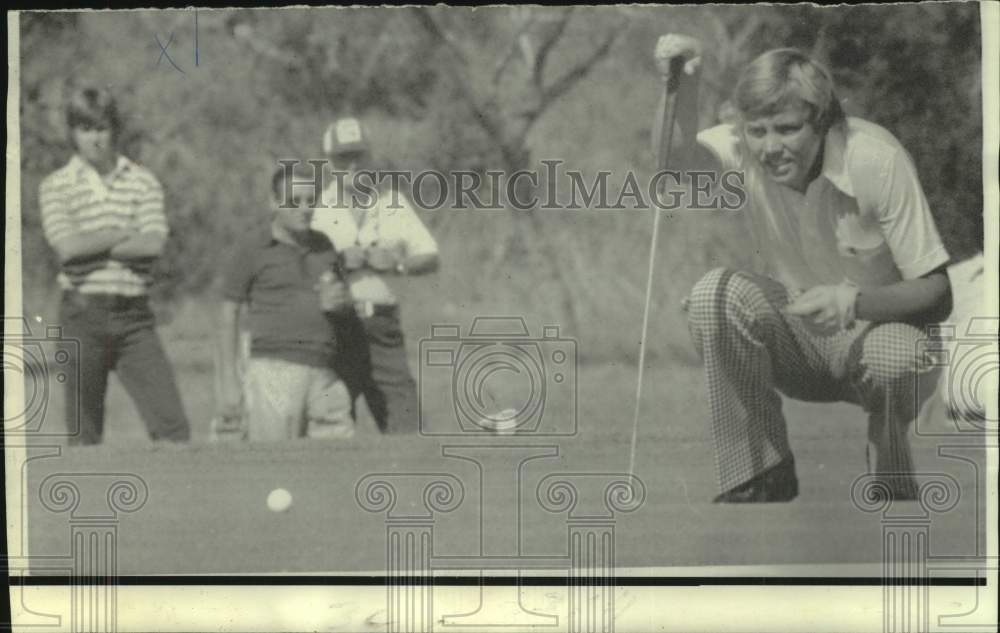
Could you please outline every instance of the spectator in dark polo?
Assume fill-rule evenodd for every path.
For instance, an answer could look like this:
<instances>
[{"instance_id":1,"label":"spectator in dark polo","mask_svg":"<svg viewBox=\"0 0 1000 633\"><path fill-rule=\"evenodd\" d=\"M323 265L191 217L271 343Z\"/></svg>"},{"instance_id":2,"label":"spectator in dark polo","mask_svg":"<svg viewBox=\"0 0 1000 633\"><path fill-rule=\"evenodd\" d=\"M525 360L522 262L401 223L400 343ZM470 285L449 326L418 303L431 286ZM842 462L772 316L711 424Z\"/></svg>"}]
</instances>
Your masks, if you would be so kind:
<instances>
[{"instance_id":1,"label":"spectator in dark polo","mask_svg":"<svg viewBox=\"0 0 1000 633\"><path fill-rule=\"evenodd\" d=\"M67 402L79 401L79 408L67 406L66 417L70 444L96 444L102 442L108 374L113 369L140 412L152 440L188 441L190 430L172 370L155 331L155 320L147 301L151 264L161 255L168 232L162 187L153 173L122 155L115 149L121 127L115 100L106 89L86 86L71 93L66 113L74 154L67 164L42 180L39 195L44 235L60 261L58 281L64 290L60 314L64 337L79 341L79 354L70 360L76 366L66 375Z\"/></svg>"},{"instance_id":2,"label":"spectator in dark polo","mask_svg":"<svg viewBox=\"0 0 1000 633\"><path fill-rule=\"evenodd\" d=\"M342 439L353 436L354 427L348 390L334 369L338 348L334 315L353 309L346 283L341 279L337 252L325 235L310 229L314 195L307 196L291 191L292 174L279 167L272 178L272 220L263 232L253 232L236 250L224 275L220 327L220 375L223 383L219 419L245 421L246 437L251 441L274 441L304 437ZM251 337L250 355L243 377L237 370L240 311L245 304L248 308Z\"/></svg>"}]
</instances>

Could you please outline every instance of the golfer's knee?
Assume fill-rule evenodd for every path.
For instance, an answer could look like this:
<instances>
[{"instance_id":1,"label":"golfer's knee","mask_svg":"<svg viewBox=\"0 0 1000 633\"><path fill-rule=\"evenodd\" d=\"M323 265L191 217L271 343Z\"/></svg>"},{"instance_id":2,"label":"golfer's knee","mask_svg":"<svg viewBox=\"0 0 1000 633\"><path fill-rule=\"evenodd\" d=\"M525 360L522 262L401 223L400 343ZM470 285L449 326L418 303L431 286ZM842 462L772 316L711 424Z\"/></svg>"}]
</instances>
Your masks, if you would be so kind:
<instances>
[{"instance_id":1,"label":"golfer's knee","mask_svg":"<svg viewBox=\"0 0 1000 633\"><path fill-rule=\"evenodd\" d=\"M865 369L865 374L874 386L884 388L908 385L921 370L921 356L919 352L918 337L914 335L913 327L902 324L891 323L882 325L873 330L865 339L862 350L862 363Z\"/></svg>"},{"instance_id":2,"label":"golfer's knee","mask_svg":"<svg viewBox=\"0 0 1000 633\"><path fill-rule=\"evenodd\" d=\"M689 322L692 327L699 327L722 319L735 320L742 322L756 320L770 309L762 290L753 279L732 269L720 268L711 269L692 288L688 312Z\"/></svg>"},{"instance_id":3,"label":"golfer's knee","mask_svg":"<svg viewBox=\"0 0 1000 633\"><path fill-rule=\"evenodd\" d=\"M724 300L722 285L725 278L731 275L733 271L723 268L717 268L709 271L698 280L691 289L689 297L688 316L691 323L698 323L716 313Z\"/></svg>"}]
</instances>

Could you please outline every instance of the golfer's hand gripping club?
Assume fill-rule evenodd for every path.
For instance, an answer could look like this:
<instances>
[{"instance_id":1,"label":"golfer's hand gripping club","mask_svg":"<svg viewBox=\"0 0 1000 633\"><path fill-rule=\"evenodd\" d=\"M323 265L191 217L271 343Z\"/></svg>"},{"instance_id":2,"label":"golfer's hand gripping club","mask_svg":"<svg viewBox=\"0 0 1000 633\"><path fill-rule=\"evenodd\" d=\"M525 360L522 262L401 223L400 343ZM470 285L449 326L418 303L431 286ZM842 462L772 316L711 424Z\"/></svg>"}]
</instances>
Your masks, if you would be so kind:
<instances>
[{"instance_id":1,"label":"golfer's hand gripping club","mask_svg":"<svg viewBox=\"0 0 1000 633\"><path fill-rule=\"evenodd\" d=\"M702 47L700 41L695 38L686 35L670 33L662 36L658 40L654 54L654 59L658 70L666 82L673 82L673 89L676 89L676 84L680 77L681 71L687 75L692 75L699 69L702 56Z\"/></svg>"}]
</instances>

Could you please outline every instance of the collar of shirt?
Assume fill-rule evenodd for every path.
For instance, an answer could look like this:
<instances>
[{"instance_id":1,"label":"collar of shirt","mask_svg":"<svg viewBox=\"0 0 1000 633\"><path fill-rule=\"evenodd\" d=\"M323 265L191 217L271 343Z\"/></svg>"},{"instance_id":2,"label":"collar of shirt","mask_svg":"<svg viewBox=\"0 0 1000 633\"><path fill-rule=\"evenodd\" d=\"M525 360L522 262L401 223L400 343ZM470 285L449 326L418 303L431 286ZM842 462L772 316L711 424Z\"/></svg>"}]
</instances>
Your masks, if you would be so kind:
<instances>
[{"instance_id":1,"label":"collar of shirt","mask_svg":"<svg viewBox=\"0 0 1000 633\"><path fill-rule=\"evenodd\" d=\"M356 190L346 185L342 192L339 186L340 181L334 178L322 193L322 201L324 206L339 209L361 209L353 204L357 201L364 201L369 205L365 211L370 212L377 208L379 199L383 193L381 187L375 187L367 193Z\"/></svg>"},{"instance_id":2,"label":"collar of shirt","mask_svg":"<svg viewBox=\"0 0 1000 633\"><path fill-rule=\"evenodd\" d=\"M271 245L281 244L303 252L309 252L321 250L325 240L322 235L313 230L308 231L305 235L302 241L297 240L285 229L275 222L271 222L269 242Z\"/></svg>"},{"instance_id":3,"label":"collar of shirt","mask_svg":"<svg viewBox=\"0 0 1000 633\"><path fill-rule=\"evenodd\" d=\"M112 182L121 174L130 169L133 163L126 157L120 154L117 156L115 166L108 174L102 175L88 162L77 154L74 154L70 161L71 163L71 168L76 175L78 179L90 177L108 182Z\"/></svg>"},{"instance_id":4,"label":"collar of shirt","mask_svg":"<svg viewBox=\"0 0 1000 633\"><path fill-rule=\"evenodd\" d=\"M382 192L378 189L374 193L374 200L369 200L370 205L367 209L355 206L353 195L359 195L346 189L341 195L337 180L333 180L324 191L322 202L327 207L321 210L325 213L332 212L337 215L337 222L349 219L351 236L348 241L355 244L360 244L362 230L374 241L377 241L380 235L381 223L380 209Z\"/></svg>"},{"instance_id":5,"label":"collar of shirt","mask_svg":"<svg viewBox=\"0 0 1000 633\"><path fill-rule=\"evenodd\" d=\"M847 141L847 121L842 121L832 126L828 131L825 139L823 161L821 174L844 194L853 198L855 194L848 172L845 158Z\"/></svg>"}]
</instances>

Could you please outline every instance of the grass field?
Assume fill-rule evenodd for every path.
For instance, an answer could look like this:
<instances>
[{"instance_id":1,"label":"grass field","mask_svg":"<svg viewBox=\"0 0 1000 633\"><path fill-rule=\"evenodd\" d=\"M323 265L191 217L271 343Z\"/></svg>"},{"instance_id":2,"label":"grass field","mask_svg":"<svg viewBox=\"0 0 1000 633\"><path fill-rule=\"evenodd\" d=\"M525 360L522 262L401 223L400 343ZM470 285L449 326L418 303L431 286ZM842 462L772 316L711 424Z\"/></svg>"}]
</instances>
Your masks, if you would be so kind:
<instances>
[{"instance_id":1,"label":"grass field","mask_svg":"<svg viewBox=\"0 0 1000 633\"><path fill-rule=\"evenodd\" d=\"M385 568L385 516L364 511L355 499L355 483L371 473L451 473L462 482L466 497L458 508L435 523L435 553L474 555L488 543L514 554L517 507L521 508L520 554L556 556L566 555L566 515L545 512L534 499L537 483L550 472L627 472L636 371L625 364L583 364L578 368L579 424L576 436L560 438L485 438L381 437L365 414L355 439L345 443L299 441L265 446L207 444L207 426L213 410L211 343L205 336L205 316L196 311L178 314L161 333L174 363L195 434L191 446L152 447L131 402L114 379L110 390L105 444L99 447L59 448L58 455L31 460L28 472L30 554L65 557L70 543L69 516L52 512L39 504L39 484L51 473L130 473L142 478L149 490L148 502L134 514L122 515L118 530L119 573L231 573L377 571ZM801 496L791 504L723 508L708 502L715 493L713 459L700 369L695 365L658 365L647 370L635 470L646 486L646 503L636 512L615 517L616 566L642 567L848 563L879 566L882 554L882 515L863 513L851 503L851 483L864 472L865 417L857 407L787 402L786 411L801 484ZM918 437L913 440L919 471L950 473L960 484L962 499L951 511L932 518L934 551L941 554L971 554L982 535L976 470L969 462L937 456L941 438ZM443 446L491 443L556 445L558 456L525 463L520 485L513 478L517 450L480 472L468 462L442 455ZM269 491L280 486L292 492L296 501L287 513L271 513L264 502ZM428 325L415 318L407 323L411 363L416 366L418 341ZM53 390L45 425L59 429L62 412L58 390ZM439 392L424 414L446 423L452 411L442 404ZM84 498L102 500L107 481L81 482ZM969 454L984 473L982 451L974 449ZM580 490L582 498L602 495L597 488ZM809 575L814 567L796 567L795 575ZM419 500L397 500L415 508Z\"/></svg>"}]
</instances>

